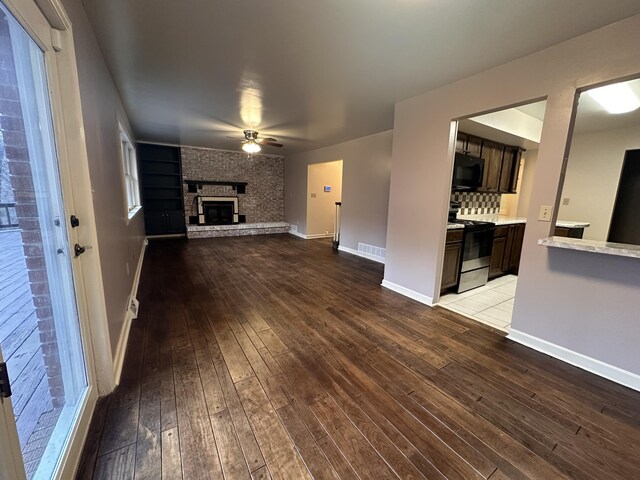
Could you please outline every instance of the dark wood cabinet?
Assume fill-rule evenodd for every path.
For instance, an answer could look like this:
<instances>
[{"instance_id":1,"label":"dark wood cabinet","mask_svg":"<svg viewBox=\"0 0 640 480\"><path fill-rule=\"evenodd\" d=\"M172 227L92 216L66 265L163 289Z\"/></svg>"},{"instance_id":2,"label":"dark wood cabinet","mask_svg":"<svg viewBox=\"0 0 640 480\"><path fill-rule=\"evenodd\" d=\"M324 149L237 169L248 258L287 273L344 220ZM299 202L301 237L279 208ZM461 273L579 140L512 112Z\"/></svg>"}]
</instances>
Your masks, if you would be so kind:
<instances>
[{"instance_id":1,"label":"dark wood cabinet","mask_svg":"<svg viewBox=\"0 0 640 480\"><path fill-rule=\"evenodd\" d=\"M507 250L507 245L509 229L509 225L504 225L500 226L497 226L494 232L494 236L491 259L489 274L489 278L493 278L506 274L504 266L505 254Z\"/></svg>"},{"instance_id":2,"label":"dark wood cabinet","mask_svg":"<svg viewBox=\"0 0 640 480\"><path fill-rule=\"evenodd\" d=\"M456 141L456 151L470 155L483 158L485 160L482 187L478 190L489 193L517 193L517 184L522 154L524 150L519 147L506 145L486 139L467 134L459 131Z\"/></svg>"},{"instance_id":3,"label":"dark wood cabinet","mask_svg":"<svg viewBox=\"0 0 640 480\"><path fill-rule=\"evenodd\" d=\"M499 192L504 150L504 146L500 144L486 140L485 139L482 143L481 157L484 159L484 170L482 190L486 192Z\"/></svg>"},{"instance_id":4,"label":"dark wood cabinet","mask_svg":"<svg viewBox=\"0 0 640 480\"><path fill-rule=\"evenodd\" d=\"M495 278L502 275L510 273L516 274L518 273L525 227L524 223L519 224L501 225L496 227L494 234L494 238L489 275L489 278Z\"/></svg>"},{"instance_id":5,"label":"dark wood cabinet","mask_svg":"<svg viewBox=\"0 0 640 480\"><path fill-rule=\"evenodd\" d=\"M560 227L556 227L554 232L554 236L568 237L580 239L583 238L584 228L574 228Z\"/></svg>"},{"instance_id":6,"label":"dark wood cabinet","mask_svg":"<svg viewBox=\"0 0 640 480\"><path fill-rule=\"evenodd\" d=\"M525 228L525 224L514 224L513 245L511 255L511 265L510 269L511 273L517 275L519 272L519 268L523 243Z\"/></svg>"},{"instance_id":7,"label":"dark wood cabinet","mask_svg":"<svg viewBox=\"0 0 640 480\"><path fill-rule=\"evenodd\" d=\"M477 157L481 157L482 145L482 139L478 137L460 132L457 137L456 142L456 151L473 156Z\"/></svg>"},{"instance_id":8,"label":"dark wood cabinet","mask_svg":"<svg viewBox=\"0 0 640 480\"><path fill-rule=\"evenodd\" d=\"M459 277L462 248L463 229L447 230L443 267L441 286L441 292L458 284Z\"/></svg>"},{"instance_id":9,"label":"dark wood cabinet","mask_svg":"<svg viewBox=\"0 0 640 480\"><path fill-rule=\"evenodd\" d=\"M183 234L186 230L184 208L180 148L153 144L138 143L138 153L141 169L142 197L145 219L145 231L147 235Z\"/></svg>"},{"instance_id":10,"label":"dark wood cabinet","mask_svg":"<svg viewBox=\"0 0 640 480\"><path fill-rule=\"evenodd\" d=\"M517 193L517 185L521 161L522 155L522 148L510 146L505 146L499 185L499 193Z\"/></svg>"}]
</instances>

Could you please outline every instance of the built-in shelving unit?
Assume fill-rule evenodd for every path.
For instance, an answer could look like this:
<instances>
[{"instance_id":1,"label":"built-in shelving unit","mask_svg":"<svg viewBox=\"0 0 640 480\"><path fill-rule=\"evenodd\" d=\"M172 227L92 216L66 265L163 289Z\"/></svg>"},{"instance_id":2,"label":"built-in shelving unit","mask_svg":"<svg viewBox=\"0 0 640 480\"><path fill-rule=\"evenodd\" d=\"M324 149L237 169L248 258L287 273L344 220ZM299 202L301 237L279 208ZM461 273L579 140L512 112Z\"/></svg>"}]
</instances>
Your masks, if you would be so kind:
<instances>
[{"instance_id":1,"label":"built-in shelving unit","mask_svg":"<svg viewBox=\"0 0 640 480\"><path fill-rule=\"evenodd\" d=\"M146 235L182 234L186 232L182 181L180 148L168 146L143 143L138 143L138 156L140 161L142 188L142 199L144 208L145 224Z\"/></svg>"}]
</instances>

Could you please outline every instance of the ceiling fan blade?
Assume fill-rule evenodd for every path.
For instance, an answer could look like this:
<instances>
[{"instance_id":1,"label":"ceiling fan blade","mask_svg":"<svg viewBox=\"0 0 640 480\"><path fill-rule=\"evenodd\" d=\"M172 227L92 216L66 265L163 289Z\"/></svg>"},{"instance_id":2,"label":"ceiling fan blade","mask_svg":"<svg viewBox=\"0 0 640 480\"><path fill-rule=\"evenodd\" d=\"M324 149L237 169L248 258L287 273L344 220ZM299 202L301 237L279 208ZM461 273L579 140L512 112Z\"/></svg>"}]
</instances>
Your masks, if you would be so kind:
<instances>
[{"instance_id":1,"label":"ceiling fan blade","mask_svg":"<svg viewBox=\"0 0 640 480\"><path fill-rule=\"evenodd\" d=\"M266 137L266 138L259 139L258 142L276 142L278 141L274 138L270 137Z\"/></svg>"},{"instance_id":2,"label":"ceiling fan blade","mask_svg":"<svg viewBox=\"0 0 640 480\"><path fill-rule=\"evenodd\" d=\"M277 148L283 147L283 144L279 143L271 142L266 142L264 141L259 144L264 145L276 147L279 147Z\"/></svg>"}]
</instances>

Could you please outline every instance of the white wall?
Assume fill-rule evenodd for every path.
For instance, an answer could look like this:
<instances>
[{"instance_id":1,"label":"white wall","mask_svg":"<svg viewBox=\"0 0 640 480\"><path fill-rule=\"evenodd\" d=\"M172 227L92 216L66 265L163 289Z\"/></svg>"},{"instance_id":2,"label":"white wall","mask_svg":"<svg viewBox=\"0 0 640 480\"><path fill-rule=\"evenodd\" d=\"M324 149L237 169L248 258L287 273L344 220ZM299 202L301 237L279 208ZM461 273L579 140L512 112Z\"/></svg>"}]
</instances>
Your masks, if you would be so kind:
<instances>
[{"instance_id":1,"label":"white wall","mask_svg":"<svg viewBox=\"0 0 640 480\"><path fill-rule=\"evenodd\" d=\"M359 242L385 248L389 191L389 165L391 157L392 131L387 131L329 147L289 156L285 158L285 221L298 226L299 233L306 233L306 203L307 165L342 159L343 163L342 198L341 245L356 250Z\"/></svg>"},{"instance_id":2,"label":"white wall","mask_svg":"<svg viewBox=\"0 0 640 480\"><path fill-rule=\"evenodd\" d=\"M317 236L333 234L334 230L336 207L335 203L341 201L342 179L343 161L338 161L315 164L308 165L307 192L307 221L306 236ZM323 191L325 186L330 186L330 192Z\"/></svg>"},{"instance_id":3,"label":"white wall","mask_svg":"<svg viewBox=\"0 0 640 480\"><path fill-rule=\"evenodd\" d=\"M538 239L549 236L554 222L538 222L537 213L539 205L557 205L558 195L575 97L576 89L640 73L640 16L635 16L544 50L396 104L393 141L385 281L419 298L438 298L440 283L454 145L450 120L547 97L548 99L527 220L512 329L636 374L640 374L640 325L637 312L640 295L640 271L638 260L592 253L560 250L539 246Z\"/></svg>"},{"instance_id":4,"label":"white wall","mask_svg":"<svg viewBox=\"0 0 640 480\"><path fill-rule=\"evenodd\" d=\"M575 135L572 142L562 194L562 198L569 198L569 204L559 206L559 218L590 222L591 226L585 230L584 239L606 241L618 187L624 156L627 149L640 149L640 126L627 127L629 128L593 132Z\"/></svg>"},{"instance_id":5,"label":"white wall","mask_svg":"<svg viewBox=\"0 0 640 480\"><path fill-rule=\"evenodd\" d=\"M135 141L120 98L96 40L80 0L63 0L64 7L72 21L79 79L85 136L88 155L101 265L111 347L114 355L122 331L127 307L127 301L130 294L144 236L143 215L141 211L128 223L126 213L126 197L123 180L118 123L119 119L128 131L132 140Z\"/></svg>"}]
</instances>

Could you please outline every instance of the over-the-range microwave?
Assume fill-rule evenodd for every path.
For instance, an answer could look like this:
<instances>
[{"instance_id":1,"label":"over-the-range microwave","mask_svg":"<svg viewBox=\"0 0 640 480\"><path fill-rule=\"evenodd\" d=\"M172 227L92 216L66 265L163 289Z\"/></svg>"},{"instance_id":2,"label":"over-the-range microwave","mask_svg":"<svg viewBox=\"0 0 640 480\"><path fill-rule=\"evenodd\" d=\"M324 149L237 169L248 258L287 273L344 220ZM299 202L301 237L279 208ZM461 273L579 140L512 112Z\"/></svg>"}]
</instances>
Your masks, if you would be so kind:
<instances>
[{"instance_id":1,"label":"over-the-range microwave","mask_svg":"<svg viewBox=\"0 0 640 480\"><path fill-rule=\"evenodd\" d=\"M482 186L484 167L484 159L457 152L455 155L452 185L452 190L457 191L474 191L478 189Z\"/></svg>"}]
</instances>

